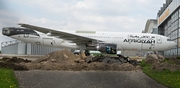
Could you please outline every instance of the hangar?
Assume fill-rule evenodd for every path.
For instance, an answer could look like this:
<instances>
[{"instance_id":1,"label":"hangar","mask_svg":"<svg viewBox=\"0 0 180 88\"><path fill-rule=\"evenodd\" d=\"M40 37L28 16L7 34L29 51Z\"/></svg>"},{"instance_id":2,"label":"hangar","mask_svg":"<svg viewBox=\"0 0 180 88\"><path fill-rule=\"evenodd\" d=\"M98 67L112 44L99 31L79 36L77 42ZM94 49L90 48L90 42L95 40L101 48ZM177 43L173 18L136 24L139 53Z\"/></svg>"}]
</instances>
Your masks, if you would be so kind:
<instances>
[{"instance_id":1,"label":"hangar","mask_svg":"<svg viewBox=\"0 0 180 88\"><path fill-rule=\"evenodd\" d=\"M1 53L4 54L10 54L25 55L45 55L50 53L54 51L60 50L64 49L62 48L51 47L38 45L35 44L25 43L21 41L17 40L13 40L13 41L2 42L1 45ZM131 56L136 56L137 54L139 55L143 54L141 52L131 51L124 51L120 52L124 54L122 55Z\"/></svg>"},{"instance_id":2,"label":"hangar","mask_svg":"<svg viewBox=\"0 0 180 88\"><path fill-rule=\"evenodd\" d=\"M143 33L149 33L158 34L157 23L157 19L148 19L146 23L144 31L141 32Z\"/></svg>"},{"instance_id":3,"label":"hangar","mask_svg":"<svg viewBox=\"0 0 180 88\"><path fill-rule=\"evenodd\" d=\"M2 42L1 45L1 53L4 54L11 54L26 55L45 55L54 51L61 50L62 50L62 48L50 47L38 45L26 43L23 42L18 40L14 40L12 41Z\"/></svg>"}]
</instances>

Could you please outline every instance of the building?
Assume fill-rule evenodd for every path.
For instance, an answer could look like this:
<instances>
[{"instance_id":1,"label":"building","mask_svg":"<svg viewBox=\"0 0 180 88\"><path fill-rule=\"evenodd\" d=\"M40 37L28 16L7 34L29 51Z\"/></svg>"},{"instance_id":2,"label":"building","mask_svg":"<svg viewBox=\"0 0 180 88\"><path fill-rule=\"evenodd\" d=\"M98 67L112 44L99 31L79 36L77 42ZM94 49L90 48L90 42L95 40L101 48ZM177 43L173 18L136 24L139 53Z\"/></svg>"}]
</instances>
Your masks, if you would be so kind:
<instances>
[{"instance_id":1,"label":"building","mask_svg":"<svg viewBox=\"0 0 180 88\"><path fill-rule=\"evenodd\" d=\"M1 53L4 54L10 54L25 55L45 55L54 51L61 50L63 49L61 48L50 47L44 46L31 44L22 42L18 40L15 40L13 41L2 42L1 45Z\"/></svg>"},{"instance_id":2,"label":"building","mask_svg":"<svg viewBox=\"0 0 180 88\"><path fill-rule=\"evenodd\" d=\"M149 33L158 34L157 27L157 19L150 19L148 20L147 20L144 31L142 32L145 33Z\"/></svg>"},{"instance_id":3,"label":"building","mask_svg":"<svg viewBox=\"0 0 180 88\"><path fill-rule=\"evenodd\" d=\"M157 15L158 25L157 23L158 30L158 34L159 34L169 37L174 41L176 42L178 46L172 49L165 51L164 52L164 56L176 56L180 55L180 0L166 0L166 3L162 5L164 6L158 11Z\"/></svg>"}]
</instances>

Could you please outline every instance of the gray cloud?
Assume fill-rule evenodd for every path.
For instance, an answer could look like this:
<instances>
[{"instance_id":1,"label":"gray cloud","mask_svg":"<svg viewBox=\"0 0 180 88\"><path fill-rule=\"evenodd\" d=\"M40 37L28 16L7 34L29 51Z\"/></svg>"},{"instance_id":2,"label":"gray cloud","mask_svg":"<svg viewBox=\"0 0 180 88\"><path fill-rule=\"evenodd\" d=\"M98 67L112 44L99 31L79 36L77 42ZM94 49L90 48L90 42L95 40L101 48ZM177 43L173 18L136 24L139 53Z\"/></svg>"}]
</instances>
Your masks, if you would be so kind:
<instances>
[{"instance_id":1,"label":"gray cloud","mask_svg":"<svg viewBox=\"0 0 180 88\"><path fill-rule=\"evenodd\" d=\"M18 17L15 17L17 16L7 11L0 9L0 20L1 18L0 23L0 44L3 42L13 40L15 39L13 39L2 35L2 28L5 27L9 27L11 26L14 27L12 26L16 27L18 22ZM1 51L1 46L0 49Z\"/></svg>"}]
</instances>

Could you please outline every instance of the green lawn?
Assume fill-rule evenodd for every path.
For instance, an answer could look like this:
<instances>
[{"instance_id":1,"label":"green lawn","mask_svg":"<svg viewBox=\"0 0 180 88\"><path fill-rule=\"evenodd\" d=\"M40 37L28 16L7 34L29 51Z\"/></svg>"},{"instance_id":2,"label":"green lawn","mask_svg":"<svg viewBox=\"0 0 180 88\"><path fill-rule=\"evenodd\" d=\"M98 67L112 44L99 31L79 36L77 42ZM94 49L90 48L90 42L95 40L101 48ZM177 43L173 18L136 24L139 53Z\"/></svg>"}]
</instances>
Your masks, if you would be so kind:
<instances>
[{"instance_id":1,"label":"green lawn","mask_svg":"<svg viewBox=\"0 0 180 88\"><path fill-rule=\"evenodd\" d=\"M143 72L153 79L162 84L168 87L173 88L180 88L180 71L178 71L172 72L167 70L161 71L156 71L151 69L150 66L147 65L143 67Z\"/></svg>"},{"instance_id":2,"label":"green lawn","mask_svg":"<svg viewBox=\"0 0 180 88\"><path fill-rule=\"evenodd\" d=\"M18 86L18 82L15 77L14 72L13 70L9 69L0 68L0 88L20 88Z\"/></svg>"}]
</instances>

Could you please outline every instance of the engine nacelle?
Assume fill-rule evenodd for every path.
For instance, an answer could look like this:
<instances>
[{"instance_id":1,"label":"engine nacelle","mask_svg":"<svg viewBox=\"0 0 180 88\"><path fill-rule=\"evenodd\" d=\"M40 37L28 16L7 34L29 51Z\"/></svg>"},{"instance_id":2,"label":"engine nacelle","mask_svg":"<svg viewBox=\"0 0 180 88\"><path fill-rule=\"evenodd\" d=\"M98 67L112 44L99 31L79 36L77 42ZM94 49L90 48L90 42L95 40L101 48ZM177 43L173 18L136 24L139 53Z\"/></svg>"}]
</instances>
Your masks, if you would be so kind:
<instances>
[{"instance_id":1,"label":"engine nacelle","mask_svg":"<svg viewBox=\"0 0 180 88\"><path fill-rule=\"evenodd\" d=\"M100 43L97 47L96 46L97 50L102 52L102 53L115 54L116 54L117 50L116 51L117 47L117 44L107 43Z\"/></svg>"}]
</instances>

